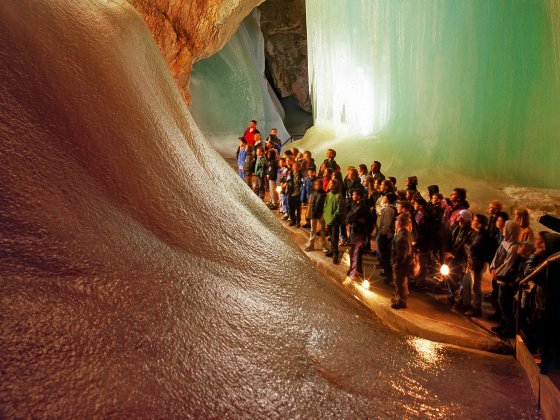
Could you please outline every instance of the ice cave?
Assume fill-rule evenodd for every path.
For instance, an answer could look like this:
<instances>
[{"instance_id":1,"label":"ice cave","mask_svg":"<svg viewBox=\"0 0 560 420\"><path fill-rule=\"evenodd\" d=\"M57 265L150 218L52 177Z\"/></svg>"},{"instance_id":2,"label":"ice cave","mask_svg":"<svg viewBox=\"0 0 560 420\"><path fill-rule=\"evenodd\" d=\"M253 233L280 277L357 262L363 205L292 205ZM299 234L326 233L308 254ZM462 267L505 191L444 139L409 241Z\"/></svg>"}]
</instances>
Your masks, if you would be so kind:
<instances>
[{"instance_id":1,"label":"ice cave","mask_svg":"<svg viewBox=\"0 0 560 420\"><path fill-rule=\"evenodd\" d=\"M390 292L374 270L368 288L346 281L344 264L333 266L319 251L312 255L302 250L308 232L286 226L232 169L239 137L253 118L265 138L274 126L288 147L311 151L319 164L330 147L335 148L340 166L382 161L384 173L398 177L419 176L423 193L429 179L447 195L455 187L467 185L473 212L484 212L488 199L501 199L509 212L516 206L528 207L534 230L551 230L536 223L539 214L559 215L560 101L560 7L557 0L95 0L3 0L0 11L0 418L181 418L558 418L559 333L547 333L533 372L522 361L535 362L518 335L508 341L428 295L412 291L408 311L390 311ZM559 272L553 255L543 263L549 300L543 329L558 318L557 286L548 280Z\"/></svg>"}]
</instances>

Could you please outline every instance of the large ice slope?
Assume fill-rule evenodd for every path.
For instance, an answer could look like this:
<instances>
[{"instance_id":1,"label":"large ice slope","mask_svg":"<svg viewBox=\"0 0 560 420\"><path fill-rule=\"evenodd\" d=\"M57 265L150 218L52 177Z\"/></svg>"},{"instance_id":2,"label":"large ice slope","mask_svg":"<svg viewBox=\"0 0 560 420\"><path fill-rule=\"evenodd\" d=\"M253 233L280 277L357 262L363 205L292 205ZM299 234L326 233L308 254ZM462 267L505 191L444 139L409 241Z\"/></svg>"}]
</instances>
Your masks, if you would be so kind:
<instances>
[{"instance_id":1,"label":"large ice slope","mask_svg":"<svg viewBox=\"0 0 560 420\"><path fill-rule=\"evenodd\" d=\"M521 1L517 0L425 1L398 0L390 1L360 0L307 0L310 81L316 125L334 124L337 137L351 137L344 145L345 150L353 148L351 138L362 136L379 139L361 151L364 157L390 160L393 153L413 167L442 166L470 176L525 185L557 188L560 177L560 119L557 112L560 108L559 11L555 0ZM387 143L386 147L378 147L378 143Z\"/></svg>"},{"instance_id":2,"label":"large ice slope","mask_svg":"<svg viewBox=\"0 0 560 420\"><path fill-rule=\"evenodd\" d=\"M190 110L197 124L216 148L225 154L234 153L238 143L237 136L242 135L250 119L258 120L258 125L264 140L272 127L279 128L279 138L286 140L289 136L282 121L284 114L282 107L264 75L265 66L264 41L260 28L260 12L255 8L252 13L245 18L236 34L230 39L223 49L209 58L196 63L193 67L190 88L193 100Z\"/></svg>"},{"instance_id":3,"label":"large ice slope","mask_svg":"<svg viewBox=\"0 0 560 420\"><path fill-rule=\"evenodd\" d=\"M532 414L532 403L528 383L513 360L460 352L433 343L397 335L384 327L337 288L317 276L266 207L255 197L199 133L151 36L139 15L125 1L69 0L5 0L0 3L0 271L0 417L127 418L319 417L486 416L499 418Z\"/></svg>"}]
</instances>

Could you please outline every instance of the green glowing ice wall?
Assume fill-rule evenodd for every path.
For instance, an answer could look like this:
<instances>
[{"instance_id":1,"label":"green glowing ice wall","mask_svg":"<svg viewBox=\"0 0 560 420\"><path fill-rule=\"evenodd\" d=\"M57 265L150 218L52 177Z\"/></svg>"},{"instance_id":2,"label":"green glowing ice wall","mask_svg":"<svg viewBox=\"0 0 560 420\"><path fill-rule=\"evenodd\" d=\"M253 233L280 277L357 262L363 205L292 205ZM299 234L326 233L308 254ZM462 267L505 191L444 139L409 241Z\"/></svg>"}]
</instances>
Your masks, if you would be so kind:
<instances>
[{"instance_id":1,"label":"green glowing ice wall","mask_svg":"<svg viewBox=\"0 0 560 420\"><path fill-rule=\"evenodd\" d=\"M310 82L316 126L327 123L335 126L338 137L366 136L378 138L371 141L372 148L381 141L390 144L393 152L416 165L441 165L472 176L527 185L558 187L560 175L560 8L555 0L308 0L307 7ZM375 156L375 150L364 151L364 155Z\"/></svg>"},{"instance_id":2,"label":"green glowing ice wall","mask_svg":"<svg viewBox=\"0 0 560 420\"><path fill-rule=\"evenodd\" d=\"M264 75L265 60L264 53L264 42L260 27L260 13L256 8L242 23L239 29L222 50L210 57L195 64L192 73L190 87L193 100L191 108L191 113L202 130L211 137L236 134L242 135L250 119L256 119L264 139L272 127L278 128L280 138L285 139L289 136L282 121L283 109L271 89Z\"/></svg>"}]
</instances>

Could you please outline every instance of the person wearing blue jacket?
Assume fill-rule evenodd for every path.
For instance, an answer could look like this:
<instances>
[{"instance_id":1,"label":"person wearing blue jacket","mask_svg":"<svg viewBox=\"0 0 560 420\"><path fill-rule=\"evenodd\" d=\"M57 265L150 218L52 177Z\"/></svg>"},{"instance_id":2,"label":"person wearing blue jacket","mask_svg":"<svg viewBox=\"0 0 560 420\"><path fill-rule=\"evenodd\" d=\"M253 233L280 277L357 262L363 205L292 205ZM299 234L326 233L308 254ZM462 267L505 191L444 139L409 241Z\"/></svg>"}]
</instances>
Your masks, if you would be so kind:
<instances>
[{"instance_id":1,"label":"person wearing blue jacket","mask_svg":"<svg viewBox=\"0 0 560 420\"><path fill-rule=\"evenodd\" d=\"M240 143L239 141L239 146L236 153L236 159L239 172L238 172L241 179L244 179L244 169L247 152L247 142L244 137L239 137Z\"/></svg>"}]
</instances>

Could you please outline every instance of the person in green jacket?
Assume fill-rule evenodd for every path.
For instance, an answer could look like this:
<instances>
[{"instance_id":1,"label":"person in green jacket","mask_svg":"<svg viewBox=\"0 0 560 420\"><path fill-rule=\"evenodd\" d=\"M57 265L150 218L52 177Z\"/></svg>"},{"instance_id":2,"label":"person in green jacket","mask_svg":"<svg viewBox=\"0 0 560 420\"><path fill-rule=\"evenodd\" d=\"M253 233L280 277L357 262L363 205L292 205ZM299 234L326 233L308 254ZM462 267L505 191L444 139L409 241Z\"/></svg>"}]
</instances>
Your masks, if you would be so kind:
<instances>
[{"instance_id":1,"label":"person in green jacket","mask_svg":"<svg viewBox=\"0 0 560 420\"><path fill-rule=\"evenodd\" d=\"M256 153L257 154L255 167L256 183L256 187L255 192L261 199L265 199L265 179L267 168L267 161L264 155L264 150L262 147L258 147Z\"/></svg>"},{"instance_id":2,"label":"person in green jacket","mask_svg":"<svg viewBox=\"0 0 560 420\"><path fill-rule=\"evenodd\" d=\"M333 257L333 263L338 265L339 259L338 243L339 241L339 229L342 222L342 214L343 198L341 192L341 185L339 181L333 178L329 183L328 187L329 191L326 196L323 214L324 220L330 233L331 248L326 255Z\"/></svg>"}]
</instances>

